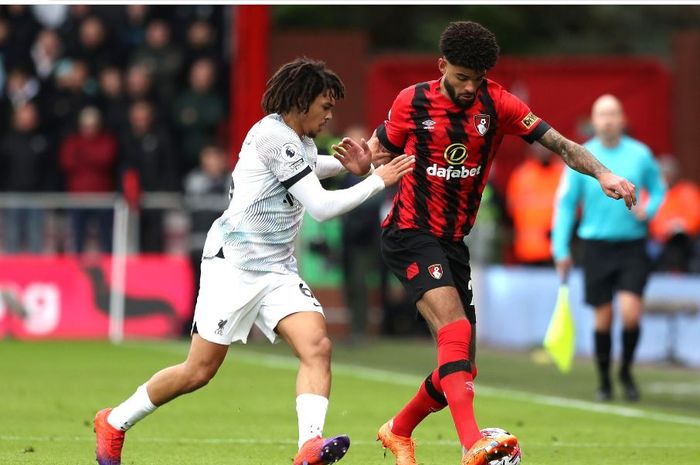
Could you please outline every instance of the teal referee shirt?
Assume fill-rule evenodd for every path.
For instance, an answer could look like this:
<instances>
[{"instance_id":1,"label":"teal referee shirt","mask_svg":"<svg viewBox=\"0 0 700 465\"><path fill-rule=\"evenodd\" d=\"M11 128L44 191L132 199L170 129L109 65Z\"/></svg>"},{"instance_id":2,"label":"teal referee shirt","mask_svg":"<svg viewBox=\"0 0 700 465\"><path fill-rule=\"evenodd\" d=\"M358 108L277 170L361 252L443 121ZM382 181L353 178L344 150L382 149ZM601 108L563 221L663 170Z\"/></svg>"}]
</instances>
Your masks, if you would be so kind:
<instances>
[{"instance_id":1,"label":"teal referee shirt","mask_svg":"<svg viewBox=\"0 0 700 465\"><path fill-rule=\"evenodd\" d=\"M641 191L647 191L649 197L646 207L647 221L638 220L631 211L626 208L624 201L611 199L605 195L596 179L567 167L563 175L558 189L552 234L552 251L555 261L570 256L569 247L578 204L582 205L582 217L577 233L580 238L594 240L621 241L641 239L647 236L647 222L656 212L663 200L666 188L658 166L650 149L644 144L628 136L622 136L619 144L614 148L605 147L597 137L587 142L583 145L615 174L624 177L636 186L638 199Z\"/></svg>"}]
</instances>

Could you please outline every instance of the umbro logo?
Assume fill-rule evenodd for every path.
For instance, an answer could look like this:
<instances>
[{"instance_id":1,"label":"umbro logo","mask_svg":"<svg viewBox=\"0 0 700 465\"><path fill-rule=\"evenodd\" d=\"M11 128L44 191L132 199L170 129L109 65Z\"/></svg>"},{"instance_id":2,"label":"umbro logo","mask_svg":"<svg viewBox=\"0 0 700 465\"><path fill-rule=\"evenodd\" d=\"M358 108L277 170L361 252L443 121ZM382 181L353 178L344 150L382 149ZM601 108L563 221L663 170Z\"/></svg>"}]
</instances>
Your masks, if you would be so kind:
<instances>
[{"instance_id":1,"label":"umbro logo","mask_svg":"<svg viewBox=\"0 0 700 465\"><path fill-rule=\"evenodd\" d=\"M430 119L426 120L425 119L422 123L423 128L427 130L432 130L434 127L436 123L436 122Z\"/></svg>"}]
</instances>

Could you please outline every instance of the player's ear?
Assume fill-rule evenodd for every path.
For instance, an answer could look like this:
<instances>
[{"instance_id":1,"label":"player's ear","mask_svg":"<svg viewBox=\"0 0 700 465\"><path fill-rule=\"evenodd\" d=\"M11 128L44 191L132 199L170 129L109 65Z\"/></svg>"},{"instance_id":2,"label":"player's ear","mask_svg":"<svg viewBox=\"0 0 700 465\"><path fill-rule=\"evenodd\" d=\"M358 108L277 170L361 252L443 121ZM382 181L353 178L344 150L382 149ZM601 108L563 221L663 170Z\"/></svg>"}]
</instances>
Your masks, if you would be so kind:
<instances>
[{"instance_id":1,"label":"player's ear","mask_svg":"<svg viewBox=\"0 0 700 465\"><path fill-rule=\"evenodd\" d=\"M438 58L438 65L439 71L443 74L445 74L447 70L448 61L443 57L439 57L441 58Z\"/></svg>"}]
</instances>

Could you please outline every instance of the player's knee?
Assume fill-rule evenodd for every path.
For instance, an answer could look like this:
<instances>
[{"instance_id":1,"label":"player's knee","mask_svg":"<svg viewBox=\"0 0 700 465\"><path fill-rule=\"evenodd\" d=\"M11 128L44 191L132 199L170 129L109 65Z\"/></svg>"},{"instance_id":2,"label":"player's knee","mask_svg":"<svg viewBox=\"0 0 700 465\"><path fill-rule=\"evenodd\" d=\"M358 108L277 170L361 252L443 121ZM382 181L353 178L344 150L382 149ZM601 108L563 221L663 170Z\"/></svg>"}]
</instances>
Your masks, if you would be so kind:
<instances>
[{"instance_id":1,"label":"player's knee","mask_svg":"<svg viewBox=\"0 0 700 465\"><path fill-rule=\"evenodd\" d=\"M188 370L188 386L190 390L195 390L207 385L210 380L214 377L217 371L218 367L210 365L199 365L201 366L194 367Z\"/></svg>"},{"instance_id":2,"label":"player's knee","mask_svg":"<svg viewBox=\"0 0 700 465\"><path fill-rule=\"evenodd\" d=\"M332 342L328 336L322 336L310 343L304 351L300 353L300 358L304 361L326 361L330 360L332 352Z\"/></svg>"},{"instance_id":3,"label":"player's knee","mask_svg":"<svg viewBox=\"0 0 700 465\"><path fill-rule=\"evenodd\" d=\"M458 321L467 319L461 307L456 307L452 309L446 310L435 316L435 322L434 327L438 330L445 326Z\"/></svg>"}]
</instances>

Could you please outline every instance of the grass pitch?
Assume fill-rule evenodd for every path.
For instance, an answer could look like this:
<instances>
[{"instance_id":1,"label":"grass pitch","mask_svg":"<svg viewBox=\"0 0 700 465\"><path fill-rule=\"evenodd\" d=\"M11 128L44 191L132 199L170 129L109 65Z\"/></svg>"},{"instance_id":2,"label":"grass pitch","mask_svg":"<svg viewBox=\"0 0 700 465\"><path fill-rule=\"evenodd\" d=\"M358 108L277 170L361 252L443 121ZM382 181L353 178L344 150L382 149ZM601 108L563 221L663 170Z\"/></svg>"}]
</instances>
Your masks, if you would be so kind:
<instances>
[{"instance_id":1,"label":"grass pitch","mask_svg":"<svg viewBox=\"0 0 700 465\"><path fill-rule=\"evenodd\" d=\"M526 465L654 465L664 463L695 465L700 463L700 372L660 367L639 367L637 371L643 398L637 405L618 401L606 405L591 402L595 380L590 360L578 360L571 375L560 375L552 365L534 363L530 354L497 352L483 348L479 350L476 407L480 427L496 426L508 429L519 437ZM187 342L128 342L118 347L100 342L28 342L0 341L0 464L79 465L95 463L92 419L97 409L118 404L159 368L180 362L186 354ZM296 427L294 383L296 363L285 346L256 343L249 346L233 346L222 369L209 386L163 407L128 433L123 458L123 465L251 465L290 464L296 449ZM349 465L394 465L390 453L385 460L381 449L374 440L377 428L399 409L434 365L435 355L431 341L386 341L355 349L336 345L334 356L334 381L326 430L327 434L348 433L353 441L349 453L341 463ZM418 463L426 465L460 464L460 450L448 410L430 416L415 432Z\"/></svg>"}]
</instances>

